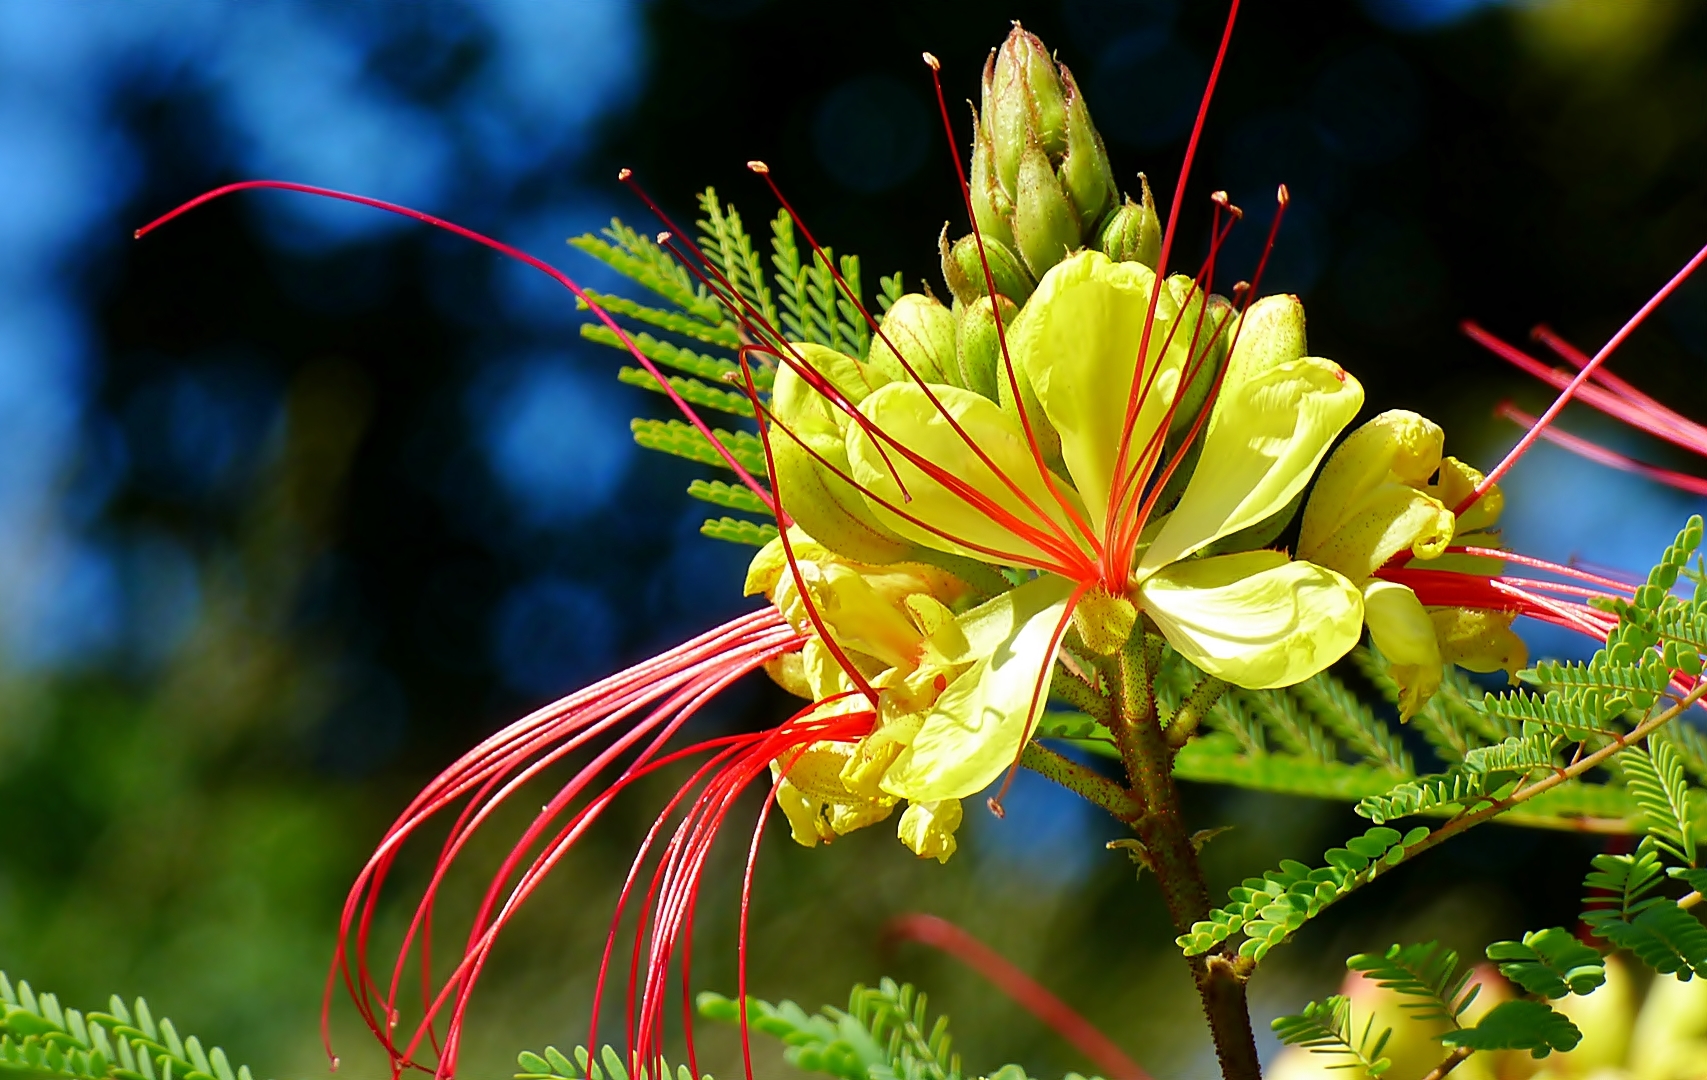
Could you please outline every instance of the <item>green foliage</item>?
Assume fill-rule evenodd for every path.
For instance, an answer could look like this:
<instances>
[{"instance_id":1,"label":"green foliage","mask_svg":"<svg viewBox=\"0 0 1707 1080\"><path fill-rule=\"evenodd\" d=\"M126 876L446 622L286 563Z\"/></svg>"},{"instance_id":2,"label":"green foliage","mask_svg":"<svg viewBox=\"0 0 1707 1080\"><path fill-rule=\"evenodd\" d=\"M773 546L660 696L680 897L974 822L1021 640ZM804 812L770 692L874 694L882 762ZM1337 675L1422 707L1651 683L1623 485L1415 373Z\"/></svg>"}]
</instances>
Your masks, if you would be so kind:
<instances>
[{"instance_id":1,"label":"green foliage","mask_svg":"<svg viewBox=\"0 0 1707 1080\"><path fill-rule=\"evenodd\" d=\"M693 405L747 418L754 417L754 408L744 392L717 388L696 380L677 376L667 376L668 383L682 399ZM618 378L623 383L662 394L664 390L657 379L643 369L625 366L619 369Z\"/></svg>"},{"instance_id":2,"label":"green foliage","mask_svg":"<svg viewBox=\"0 0 1707 1080\"><path fill-rule=\"evenodd\" d=\"M1452 1031L1440 1037L1444 1045L1478 1051L1507 1050L1528 1050L1535 1059L1544 1058L1555 1050L1563 1052L1573 1049L1582 1038L1582 1034L1569 1019L1542 1002L1524 999L1515 999L1500 1003L1487 1013L1476 1026Z\"/></svg>"},{"instance_id":3,"label":"green foliage","mask_svg":"<svg viewBox=\"0 0 1707 1080\"><path fill-rule=\"evenodd\" d=\"M1467 750L1463 762L1442 773L1400 783L1382 795L1362 799L1354 809L1358 814L1379 823L1436 809L1453 808L1455 812L1467 812L1521 780L1537 768L1545 768L1553 763L1550 742L1542 737L1513 737L1495 745Z\"/></svg>"},{"instance_id":4,"label":"green foliage","mask_svg":"<svg viewBox=\"0 0 1707 1080\"><path fill-rule=\"evenodd\" d=\"M1627 950L1661 974L1674 974L1686 981L1694 975L1707 975L1707 930L1693 914L1669 898L1652 894L1664 881L1657 843L1650 837L1643 840L1634 854L1596 856L1583 885L1590 891L1585 900L1583 919L1594 935Z\"/></svg>"},{"instance_id":5,"label":"green foliage","mask_svg":"<svg viewBox=\"0 0 1707 1080\"><path fill-rule=\"evenodd\" d=\"M1583 944L1568 930L1557 927L1525 933L1521 941L1499 941L1488 946L1486 952L1488 959L1498 962L1501 974L1522 987L1526 992L1548 998L1558 998L1571 994L1585 995L1591 992L1605 981L1604 959L1599 952Z\"/></svg>"},{"instance_id":6,"label":"green foliage","mask_svg":"<svg viewBox=\"0 0 1707 1080\"><path fill-rule=\"evenodd\" d=\"M590 1061L586 1047L575 1047L573 1061L553 1046L548 1046L542 1054L524 1050L518 1056L519 1071L515 1074L516 1080L630 1080L630 1072L617 1052L607 1045L603 1049L597 1061ZM675 1080L694 1080L686 1065L678 1065L674 1074ZM667 1062L660 1062L661 1067L655 1070L658 1076L667 1080L672 1076ZM651 1075L653 1070L643 1069L639 1073L643 1080ZM709 1074L701 1080L711 1080Z\"/></svg>"},{"instance_id":7,"label":"green foliage","mask_svg":"<svg viewBox=\"0 0 1707 1080\"><path fill-rule=\"evenodd\" d=\"M767 523L759 523L725 516L717 519L707 519L700 527L701 534L711 538L749 546L762 547L779 534L777 526Z\"/></svg>"},{"instance_id":8,"label":"green foliage","mask_svg":"<svg viewBox=\"0 0 1707 1080\"><path fill-rule=\"evenodd\" d=\"M1696 847L1687 782L1680 756L1669 741L1649 739L1650 751L1638 746L1629 746L1618 754L1627 785L1641 808L1644 829L1661 851L1691 866L1696 862Z\"/></svg>"},{"instance_id":9,"label":"green foliage","mask_svg":"<svg viewBox=\"0 0 1707 1080\"><path fill-rule=\"evenodd\" d=\"M785 1044L784 1059L806 1071L821 1073L844 1080L962 1080L960 1058L953 1052L947 1017L929 1018L926 996L910 985L884 978L877 987L854 986L846 1010L825 1006L816 1014L808 1014L792 1001L774 1005L749 997L746 1010L750 1029L779 1038ZM699 1010L704 1017L738 1025L741 1011L736 1002L711 992L699 996Z\"/></svg>"},{"instance_id":10,"label":"green foliage","mask_svg":"<svg viewBox=\"0 0 1707 1080\"><path fill-rule=\"evenodd\" d=\"M733 485L720 480L707 481L696 479L689 484L688 493L691 497L731 509L757 514L769 513L767 507L752 491L743 485Z\"/></svg>"},{"instance_id":11,"label":"green foliage","mask_svg":"<svg viewBox=\"0 0 1707 1080\"><path fill-rule=\"evenodd\" d=\"M1284 860L1278 869L1266 872L1262 878L1249 878L1229 892L1229 905L1212 910L1208 919L1194 923L1190 931L1175 941L1187 956L1203 954L1240 932L1244 937L1237 954L1257 962L1321 910L1405 859L1406 849L1426 839L1429 829L1420 826L1405 834L1379 825L1323 855L1328 865L1314 869L1295 860Z\"/></svg>"},{"instance_id":12,"label":"green foliage","mask_svg":"<svg viewBox=\"0 0 1707 1080\"><path fill-rule=\"evenodd\" d=\"M1300 1014L1277 1017L1270 1025L1283 1044L1304 1046L1313 1052L1350 1059L1337 1064L1333 1068L1360 1069L1372 1080L1379 1077L1391 1067L1391 1060L1380 1056L1392 1033L1391 1028L1383 1029L1377 1036L1373 1031L1374 1014L1366 1018L1360 1032L1355 1025L1350 999L1336 994L1320 1002L1310 1001Z\"/></svg>"},{"instance_id":13,"label":"green foliage","mask_svg":"<svg viewBox=\"0 0 1707 1080\"><path fill-rule=\"evenodd\" d=\"M1474 970L1467 968L1461 973L1457 972L1458 957L1454 951L1441 949L1435 941L1405 946L1394 944L1383 954L1357 954L1347 960L1347 969L1360 972L1383 988L1391 989L1403 997L1416 999L1401 1004L1418 1021L1444 1021L1458 1027L1458 1019L1477 997L1480 987L1467 985Z\"/></svg>"},{"instance_id":14,"label":"green foliage","mask_svg":"<svg viewBox=\"0 0 1707 1080\"><path fill-rule=\"evenodd\" d=\"M727 463L704 435L684 421L643 419L631 420L631 430L636 442L643 447L704 463L727 467ZM713 434L741 465L751 473L763 474L765 470L763 447L758 437L750 432L713 429Z\"/></svg>"},{"instance_id":15,"label":"green foliage","mask_svg":"<svg viewBox=\"0 0 1707 1080\"><path fill-rule=\"evenodd\" d=\"M1340 680L1326 671L1298 685L1294 690L1318 718L1351 749L1371 763L1403 775L1414 774L1413 762L1398 733L1376 716L1371 708Z\"/></svg>"},{"instance_id":16,"label":"green foliage","mask_svg":"<svg viewBox=\"0 0 1707 1080\"><path fill-rule=\"evenodd\" d=\"M155 1020L145 1000L138 998L130 1008L116 994L110 999L108 1011L87 1013L62 1007L53 993L35 993L26 981L14 984L0 971L0 1076L29 1080L70 1077L79 1080L253 1080L247 1065L233 1070L224 1051L217 1047L206 1051L197 1037L180 1037L169 1019Z\"/></svg>"}]
</instances>

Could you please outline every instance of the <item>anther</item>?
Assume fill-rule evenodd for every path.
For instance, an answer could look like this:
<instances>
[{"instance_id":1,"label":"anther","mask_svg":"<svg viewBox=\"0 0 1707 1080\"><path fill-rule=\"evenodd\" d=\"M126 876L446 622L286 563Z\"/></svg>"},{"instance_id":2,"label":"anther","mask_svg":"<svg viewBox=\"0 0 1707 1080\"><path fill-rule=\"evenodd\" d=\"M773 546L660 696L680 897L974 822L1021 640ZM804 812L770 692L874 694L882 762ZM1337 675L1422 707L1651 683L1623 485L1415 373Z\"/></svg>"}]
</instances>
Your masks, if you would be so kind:
<instances>
[{"instance_id":1,"label":"anther","mask_svg":"<svg viewBox=\"0 0 1707 1080\"><path fill-rule=\"evenodd\" d=\"M620 182L627 182L633 175L631 168L623 167L618 172L617 177Z\"/></svg>"},{"instance_id":2,"label":"anther","mask_svg":"<svg viewBox=\"0 0 1707 1080\"><path fill-rule=\"evenodd\" d=\"M922 53L922 58L925 64L930 67L933 71L940 71L941 66L939 61L931 52L927 51Z\"/></svg>"},{"instance_id":3,"label":"anther","mask_svg":"<svg viewBox=\"0 0 1707 1080\"><path fill-rule=\"evenodd\" d=\"M760 175L768 175L770 168L765 162L757 160L751 160L746 163L749 170Z\"/></svg>"},{"instance_id":4,"label":"anther","mask_svg":"<svg viewBox=\"0 0 1707 1080\"><path fill-rule=\"evenodd\" d=\"M992 814L999 819L1005 819L1005 811L999 800L995 797L990 797L987 801L987 807Z\"/></svg>"},{"instance_id":5,"label":"anther","mask_svg":"<svg viewBox=\"0 0 1707 1080\"><path fill-rule=\"evenodd\" d=\"M1289 205L1290 197L1289 191L1286 185L1283 183L1279 185L1277 193L1277 204L1282 207Z\"/></svg>"},{"instance_id":6,"label":"anther","mask_svg":"<svg viewBox=\"0 0 1707 1080\"><path fill-rule=\"evenodd\" d=\"M661 246L668 244L673 237L671 232L666 230L659 232L656 236L656 242Z\"/></svg>"},{"instance_id":7,"label":"anther","mask_svg":"<svg viewBox=\"0 0 1707 1080\"><path fill-rule=\"evenodd\" d=\"M1228 194L1225 190L1218 190L1211 193L1210 200L1219 206L1226 208L1230 205L1230 198Z\"/></svg>"}]
</instances>

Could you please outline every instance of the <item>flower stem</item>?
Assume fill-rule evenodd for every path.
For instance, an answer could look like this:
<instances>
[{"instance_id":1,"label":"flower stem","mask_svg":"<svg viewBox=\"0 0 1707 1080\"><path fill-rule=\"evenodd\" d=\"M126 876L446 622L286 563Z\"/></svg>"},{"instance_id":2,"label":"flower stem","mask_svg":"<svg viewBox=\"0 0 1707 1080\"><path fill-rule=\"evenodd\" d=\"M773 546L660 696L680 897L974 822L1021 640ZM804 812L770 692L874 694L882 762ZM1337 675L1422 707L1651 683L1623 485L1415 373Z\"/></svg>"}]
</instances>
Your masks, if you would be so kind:
<instances>
[{"instance_id":1,"label":"flower stem","mask_svg":"<svg viewBox=\"0 0 1707 1080\"><path fill-rule=\"evenodd\" d=\"M1118 783L1035 742L1030 742L1023 749L1020 765L1035 772L1073 792L1124 822L1133 823L1143 814L1143 806L1129 791Z\"/></svg>"},{"instance_id":2,"label":"flower stem","mask_svg":"<svg viewBox=\"0 0 1707 1080\"><path fill-rule=\"evenodd\" d=\"M1161 638L1140 631L1134 633L1110 674L1118 714L1113 729L1133 792L1144 808L1144 814L1134 823L1176 929L1182 934L1208 915L1211 904L1189 828L1185 822L1172 770L1174 750L1158 722L1153 680L1161 659ZM1198 989L1225 1080L1260 1080L1260 1069L1246 997L1246 973L1224 949L1187 959Z\"/></svg>"}]
</instances>

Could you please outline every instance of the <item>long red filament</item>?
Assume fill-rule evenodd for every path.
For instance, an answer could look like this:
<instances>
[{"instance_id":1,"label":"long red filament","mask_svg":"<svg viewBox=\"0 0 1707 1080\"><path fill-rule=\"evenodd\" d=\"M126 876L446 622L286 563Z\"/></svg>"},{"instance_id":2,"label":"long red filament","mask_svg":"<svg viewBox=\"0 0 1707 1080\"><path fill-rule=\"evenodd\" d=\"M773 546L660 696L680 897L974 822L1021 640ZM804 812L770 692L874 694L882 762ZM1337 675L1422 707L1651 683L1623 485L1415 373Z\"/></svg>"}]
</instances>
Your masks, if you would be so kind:
<instances>
[{"instance_id":1,"label":"long red filament","mask_svg":"<svg viewBox=\"0 0 1707 1080\"><path fill-rule=\"evenodd\" d=\"M1150 1080L1149 1074L1106 1035L1049 990L982 941L951 922L934 915L915 913L894 917L884 928L884 936L891 940L916 941L941 950L967 965L1075 1047L1111 1080Z\"/></svg>"},{"instance_id":2,"label":"long red filament","mask_svg":"<svg viewBox=\"0 0 1707 1080\"><path fill-rule=\"evenodd\" d=\"M1587 362L1513 449L1453 511L1461 514L1491 488L1537 440L1584 384L1588 383L1602 363L1639 327L1658 306L1689 278L1702 263L1707 261L1707 246L1704 246Z\"/></svg>"},{"instance_id":3,"label":"long red filament","mask_svg":"<svg viewBox=\"0 0 1707 1080\"><path fill-rule=\"evenodd\" d=\"M135 238L140 238L186 212L223 195L251 189L274 189L291 191L363 205L413 219L466 238L539 270L566 288L615 334L634 358L658 383L661 389L746 486L774 511L775 505L771 492L757 482L722 443L688 402L676 391L667 378L633 341L626 331L570 277L541 260L509 245L438 217L398 204L332 189L283 181L253 180L229 184L204 193L164 214L135 231Z\"/></svg>"},{"instance_id":4,"label":"long red filament","mask_svg":"<svg viewBox=\"0 0 1707 1080\"><path fill-rule=\"evenodd\" d=\"M1579 456L1617 470L1636 475L1697 495L1707 496L1707 479L1644 463L1585 439L1560 430L1556 426L1542 430L1542 436L1545 440ZM1503 403L1496 413L1529 430L1533 430L1540 423L1536 418L1508 403Z\"/></svg>"}]
</instances>

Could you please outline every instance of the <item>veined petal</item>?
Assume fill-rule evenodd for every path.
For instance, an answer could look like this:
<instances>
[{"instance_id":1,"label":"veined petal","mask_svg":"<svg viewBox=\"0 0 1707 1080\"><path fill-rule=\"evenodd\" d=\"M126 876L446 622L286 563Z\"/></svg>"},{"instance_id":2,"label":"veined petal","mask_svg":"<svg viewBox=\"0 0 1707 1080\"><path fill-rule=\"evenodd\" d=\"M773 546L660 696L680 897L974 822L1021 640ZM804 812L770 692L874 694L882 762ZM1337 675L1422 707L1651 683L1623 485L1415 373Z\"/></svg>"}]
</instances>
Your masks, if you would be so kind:
<instances>
[{"instance_id":1,"label":"veined petal","mask_svg":"<svg viewBox=\"0 0 1707 1080\"><path fill-rule=\"evenodd\" d=\"M973 488L1000 509L998 514L976 505L917 467L897 446L876 441L857 424L849 424L846 443L853 477L864 489L946 536L910 521L871 499L866 499L876 517L897 534L934 549L991 561L992 557L955 540L1009 554L1016 563L1046 567L1058 563L1013 527L1017 521L1033 532L1046 529L1042 519L969 447L967 438L1039 509L1060 525L1070 537L1078 535L1040 475L1021 428L993 402L973 392L946 385L931 385L930 390L968 437L958 435L921 386L909 383L890 383L871 394L860 407L876 426L911 452ZM899 473L906 493L895 481Z\"/></svg>"},{"instance_id":2,"label":"veined petal","mask_svg":"<svg viewBox=\"0 0 1707 1080\"><path fill-rule=\"evenodd\" d=\"M1299 542L1298 557L1329 567L1362 582L1397 554L1408 550L1420 559L1434 559L1453 541L1455 520L1449 508L1421 490L1395 481L1380 484L1364 492L1357 502L1342 515L1333 531L1312 530L1312 543ZM1307 509L1305 522L1312 523Z\"/></svg>"},{"instance_id":3,"label":"veined petal","mask_svg":"<svg viewBox=\"0 0 1707 1080\"><path fill-rule=\"evenodd\" d=\"M1451 540L1455 526L1449 506L1421 489L1442 465L1443 430L1418 413L1390 409L1359 427L1337 448L1324 467L1303 514L1298 552L1300 557L1320 562L1362 580L1400 551L1410 548L1422 558L1438 555Z\"/></svg>"},{"instance_id":4,"label":"veined petal","mask_svg":"<svg viewBox=\"0 0 1707 1080\"><path fill-rule=\"evenodd\" d=\"M1280 552L1260 550L1173 564L1145 579L1139 590L1143 607L1178 653L1205 672L1241 687L1259 689L1293 685L1321 671L1347 653L1360 639L1363 622L1362 593L1341 575L1308 562L1292 561Z\"/></svg>"},{"instance_id":5,"label":"veined petal","mask_svg":"<svg viewBox=\"0 0 1707 1080\"><path fill-rule=\"evenodd\" d=\"M1068 258L1047 272L1008 333L1012 361L1027 374L1051 424L1059 431L1063 459L1098 528L1105 516L1127 403L1155 279L1151 270L1138 262L1112 262L1102 253L1087 251ZM1155 372L1130 441L1140 451L1154 435L1176 393L1194 327L1181 326L1164 354L1178 309L1170 290L1161 290L1149 345L1150 360L1140 390Z\"/></svg>"},{"instance_id":6,"label":"veined petal","mask_svg":"<svg viewBox=\"0 0 1707 1080\"><path fill-rule=\"evenodd\" d=\"M926 715L920 731L884 776L882 790L918 803L966 797L984 788L1013 763L1047 699L1054 656L1050 643L1066 612L1072 582L1046 574L982 605L966 615L968 650L981 652L976 662L945 689Z\"/></svg>"},{"instance_id":7,"label":"veined petal","mask_svg":"<svg viewBox=\"0 0 1707 1080\"><path fill-rule=\"evenodd\" d=\"M1254 372L1234 359L1219 394L1207 428L1203 450L1186 489L1160 534L1138 562L1138 578L1187 556L1222 537L1263 520L1287 505L1307 484L1332 441L1360 409L1364 396L1360 383L1331 360L1305 357Z\"/></svg>"}]
</instances>

